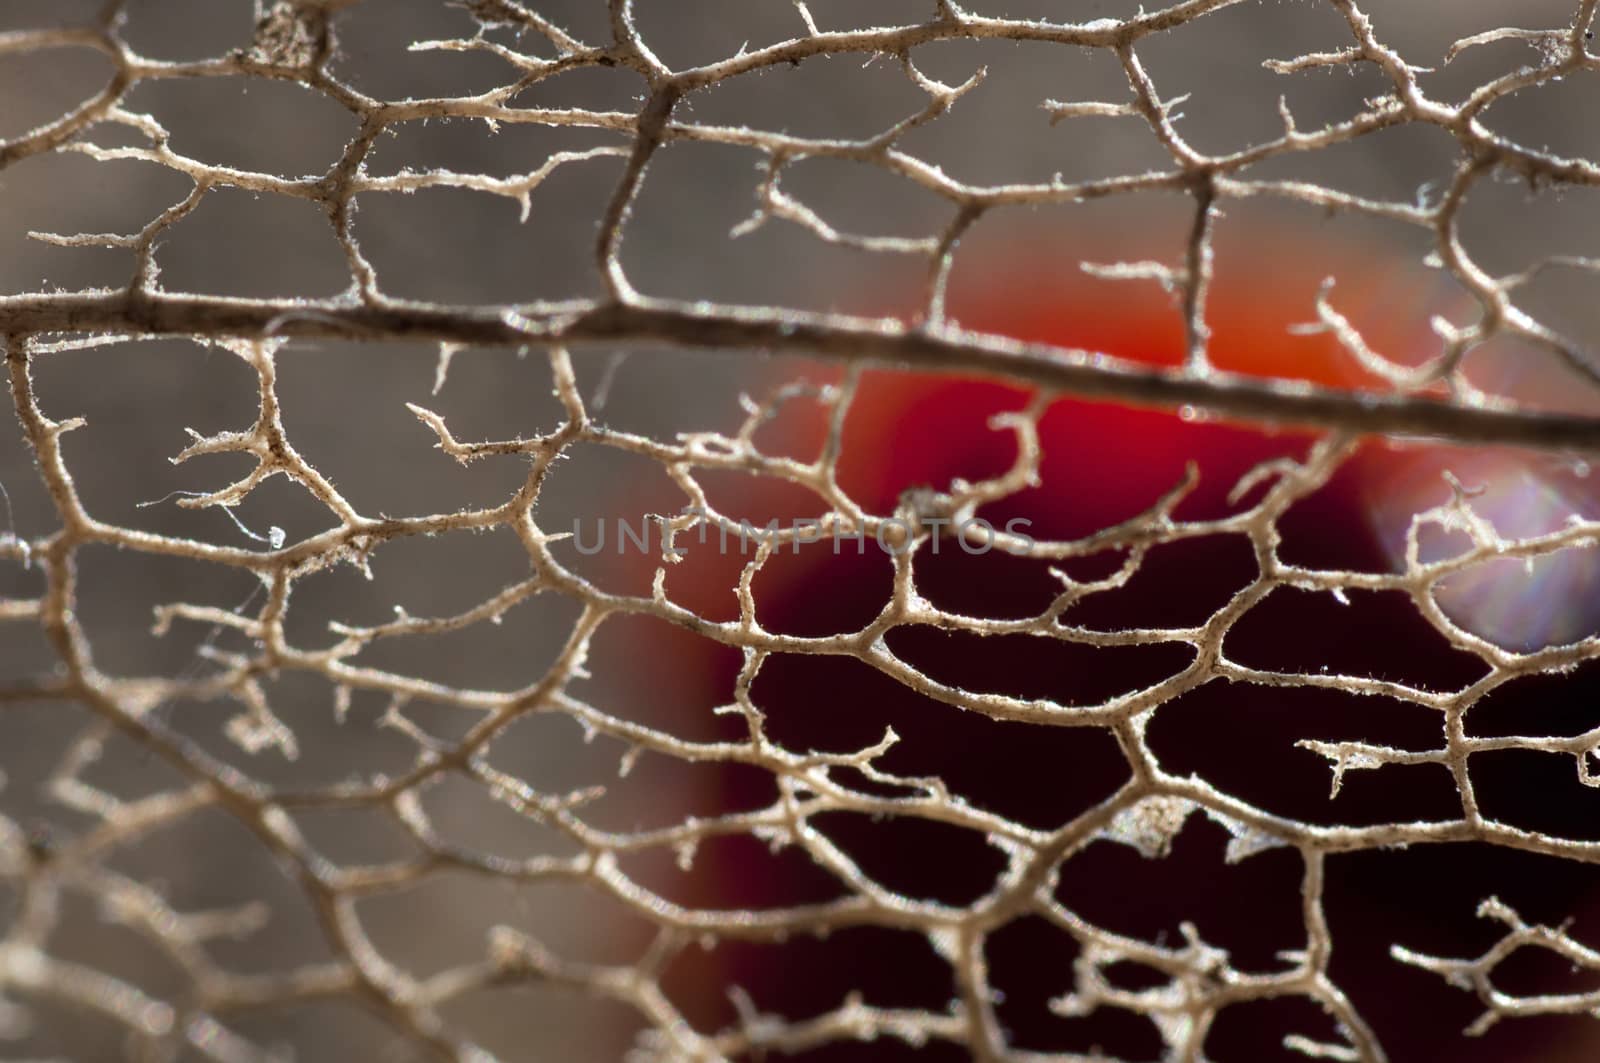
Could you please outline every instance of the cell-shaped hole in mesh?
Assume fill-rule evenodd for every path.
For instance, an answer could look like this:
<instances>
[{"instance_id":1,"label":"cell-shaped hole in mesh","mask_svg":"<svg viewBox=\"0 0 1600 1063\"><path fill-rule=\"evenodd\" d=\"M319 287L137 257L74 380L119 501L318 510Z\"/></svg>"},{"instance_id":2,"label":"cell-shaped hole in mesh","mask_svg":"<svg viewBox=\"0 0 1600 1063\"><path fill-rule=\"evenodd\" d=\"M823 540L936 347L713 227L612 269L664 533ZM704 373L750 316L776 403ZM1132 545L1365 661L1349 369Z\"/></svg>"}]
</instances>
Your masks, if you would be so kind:
<instances>
[{"instance_id":1,"label":"cell-shaped hole in mesh","mask_svg":"<svg viewBox=\"0 0 1600 1063\"><path fill-rule=\"evenodd\" d=\"M1398 592L1347 592L1345 605L1330 594L1279 587L1238 620L1230 630L1223 645L1229 658L1248 667L1293 673L1345 675L1411 685L1426 691L1446 692L1461 689L1482 677L1486 669L1480 660L1452 646L1422 618L1408 597ZM1373 631L1386 632L1383 639L1372 638Z\"/></svg>"},{"instance_id":2,"label":"cell-shaped hole in mesh","mask_svg":"<svg viewBox=\"0 0 1600 1063\"><path fill-rule=\"evenodd\" d=\"M567 422L567 414L554 393L550 360L527 352L469 346L441 348L427 347L427 355L411 377L396 372L395 392L408 416L417 417L405 403L416 404L441 415L459 440L475 442L524 438L550 433ZM574 358L574 367L582 381L581 368L587 364L581 353ZM426 430L430 445L438 445L437 434ZM480 463L463 466L455 462L458 475ZM368 388L378 383L363 376L359 382ZM592 390L582 388L587 399ZM419 422L419 433L427 428Z\"/></svg>"},{"instance_id":3,"label":"cell-shaped hole in mesh","mask_svg":"<svg viewBox=\"0 0 1600 1063\"><path fill-rule=\"evenodd\" d=\"M817 213L834 232L854 237L923 240L937 237L953 214L946 199L905 177L851 160L817 157L790 164L781 171L780 189ZM839 307L854 313L878 313L879 308L865 301L878 293L862 291L862 305Z\"/></svg>"},{"instance_id":4,"label":"cell-shaped hole in mesh","mask_svg":"<svg viewBox=\"0 0 1600 1063\"><path fill-rule=\"evenodd\" d=\"M1592 662L1585 662L1566 672L1525 675L1496 687L1472 705L1465 718L1465 732L1475 738L1493 739L1520 736L1563 738L1582 734L1594 724L1592 707L1600 681L1600 668Z\"/></svg>"},{"instance_id":5,"label":"cell-shaped hole in mesh","mask_svg":"<svg viewBox=\"0 0 1600 1063\"><path fill-rule=\"evenodd\" d=\"M730 993L742 990L757 1013L801 1020L813 1018L843 1005L852 993L859 993L864 1005L880 1008L924 1009L935 1014L948 1012L957 992L948 963L933 950L926 936L915 931L870 925L845 925L821 935L801 934L776 942L741 940L732 936L686 947L667 966L662 987L696 1028L703 1031L726 1029L739 1019ZM893 1042L879 1037L880 1046Z\"/></svg>"},{"instance_id":6,"label":"cell-shaped hole in mesh","mask_svg":"<svg viewBox=\"0 0 1600 1063\"><path fill-rule=\"evenodd\" d=\"M1185 940L1182 923L1193 922L1203 943L1226 951L1234 968L1254 973L1281 970L1279 951L1305 947L1300 894L1303 865L1293 850L1275 847L1229 864L1227 859L1233 834L1202 814L1192 814L1167 842L1165 855L1145 857L1133 846L1100 840L1072 855L1060 868L1056 898L1075 914L1103 929L1169 948L1181 948ZM1249 905L1238 904L1240 897L1250 897Z\"/></svg>"},{"instance_id":7,"label":"cell-shaped hole in mesh","mask_svg":"<svg viewBox=\"0 0 1600 1063\"><path fill-rule=\"evenodd\" d=\"M1342 691L1213 682L1190 692L1159 708L1147 728L1147 741L1166 771L1181 778L1195 774L1223 791L1271 814L1320 825L1370 825L1416 821L1441 822L1460 818L1461 808L1452 777L1444 764L1382 764L1383 750L1393 750L1397 756L1443 748L1445 720L1438 710L1379 696L1359 698Z\"/></svg>"},{"instance_id":8,"label":"cell-shaped hole in mesh","mask_svg":"<svg viewBox=\"0 0 1600 1063\"><path fill-rule=\"evenodd\" d=\"M1005 855L980 832L935 819L911 815L888 815L849 811L827 812L811 816L809 823L846 855L870 881L910 899L954 906L969 905L994 888L996 877L1006 868Z\"/></svg>"},{"instance_id":9,"label":"cell-shaped hole in mesh","mask_svg":"<svg viewBox=\"0 0 1600 1063\"><path fill-rule=\"evenodd\" d=\"M207 192L198 207L167 230L157 257L163 286L171 290L199 291L215 295L246 297L327 297L348 288L350 277L345 258L323 211L309 201L218 186Z\"/></svg>"},{"instance_id":10,"label":"cell-shaped hole in mesh","mask_svg":"<svg viewBox=\"0 0 1600 1063\"><path fill-rule=\"evenodd\" d=\"M440 168L463 174L477 174L500 179L525 177L559 152L574 152L626 144L614 131L576 126L548 126L510 121L494 127L481 120L459 118L450 120L412 121L390 124L385 135L377 139L367 157L367 174L385 178L405 171L424 172Z\"/></svg>"},{"instance_id":11,"label":"cell-shaped hole in mesh","mask_svg":"<svg viewBox=\"0 0 1600 1063\"><path fill-rule=\"evenodd\" d=\"M947 688L1028 701L1049 701L1067 707L1095 706L1151 687L1182 672L1195 659L1192 646L1167 642L1126 645L1093 645L1034 635L989 635L919 626L893 628L884 638L889 648L900 661Z\"/></svg>"},{"instance_id":12,"label":"cell-shaped hole in mesh","mask_svg":"<svg viewBox=\"0 0 1600 1063\"><path fill-rule=\"evenodd\" d=\"M1468 763L1479 808L1485 817L1518 829L1550 837L1592 842L1600 839L1600 790L1581 781L1576 760L1565 751L1555 753L1525 748L1506 748L1474 752ZM1592 771L1594 764L1591 757L1586 766Z\"/></svg>"},{"instance_id":13,"label":"cell-shaped hole in mesh","mask_svg":"<svg viewBox=\"0 0 1600 1063\"><path fill-rule=\"evenodd\" d=\"M499 529L488 535L459 531L431 539L416 538L392 542L372 559L373 581L354 568L317 574L302 581L306 594L296 593L290 613L293 643L311 651L352 638L364 644L348 658L355 666L382 670L404 680L417 679L480 691L512 692L537 683L555 663L581 611L575 602L550 592L538 593L521 546L509 530Z\"/></svg>"},{"instance_id":14,"label":"cell-shaped hole in mesh","mask_svg":"<svg viewBox=\"0 0 1600 1063\"><path fill-rule=\"evenodd\" d=\"M330 97L296 83L254 78L223 77L142 80L129 94L125 103L130 111L149 114L171 134L170 150L204 165L289 178L319 176L334 166L357 126L357 117Z\"/></svg>"},{"instance_id":15,"label":"cell-shaped hole in mesh","mask_svg":"<svg viewBox=\"0 0 1600 1063\"><path fill-rule=\"evenodd\" d=\"M1159 545L1148 551L1125 586L1086 596L1061 615L1064 624L1104 631L1115 631L1130 628L1180 628L1201 626L1257 578L1259 569L1252 545L1242 534L1203 537Z\"/></svg>"},{"instance_id":16,"label":"cell-shaped hole in mesh","mask_svg":"<svg viewBox=\"0 0 1600 1063\"><path fill-rule=\"evenodd\" d=\"M872 747L892 728L897 742L871 763L874 768L909 780L938 777L953 795L1036 829L1054 829L1109 795L1127 779L1128 769L1113 737L1100 729L1035 727L993 719L934 701L854 658L776 654L766 661L753 689L754 702L767 713L764 729L769 738L792 750L852 752ZM1052 779L1048 787L1037 784L1040 777Z\"/></svg>"},{"instance_id":17,"label":"cell-shaped hole in mesh","mask_svg":"<svg viewBox=\"0 0 1600 1063\"><path fill-rule=\"evenodd\" d=\"M508 102L519 109L585 110L601 114L630 113L636 111L646 95L649 86L637 72L622 66L602 62L598 65L574 67L553 76L544 76L518 91ZM502 83L509 84L513 79L507 76ZM612 143L618 138L613 133Z\"/></svg>"},{"instance_id":18,"label":"cell-shaped hole in mesh","mask_svg":"<svg viewBox=\"0 0 1600 1063\"><path fill-rule=\"evenodd\" d=\"M363 253L377 272L382 289L394 296L463 304L510 304L598 295L599 279L592 264L592 228L585 219L597 216L608 191L608 182L620 160L603 157L558 166L530 195L528 222L522 222L517 200L468 188L429 187L412 193L384 192L362 195L356 227Z\"/></svg>"},{"instance_id":19,"label":"cell-shaped hole in mesh","mask_svg":"<svg viewBox=\"0 0 1600 1063\"><path fill-rule=\"evenodd\" d=\"M998 620L1025 620L1041 616L1065 589L1062 582L1051 570L1064 572L1072 579L1085 581L1109 578L1127 561L1121 552L1107 551L1088 557L1058 561L1040 560L1012 554L999 546L986 550L948 537L941 539L936 555L931 542L920 550L914 563L917 591L941 612ZM1089 624L1081 610L1092 597L1066 610L1062 621L1075 627ZM1005 522L990 520L991 525L1002 529Z\"/></svg>"},{"instance_id":20,"label":"cell-shaped hole in mesh","mask_svg":"<svg viewBox=\"0 0 1600 1063\"><path fill-rule=\"evenodd\" d=\"M866 56L808 57L795 64L777 64L719 82L688 96L682 117L707 126L736 126L776 130L798 137L863 140L874 136L927 106L928 97L903 75L900 65L881 57L869 63ZM785 27L786 35L792 35L799 26Z\"/></svg>"},{"instance_id":21,"label":"cell-shaped hole in mesh","mask_svg":"<svg viewBox=\"0 0 1600 1063\"><path fill-rule=\"evenodd\" d=\"M1374 488L1393 459L1393 452L1381 442L1360 446L1353 455L1337 466L1322 487L1294 501L1276 524L1280 539L1277 554L1282 563L1314 570L1345 571L1388 574L1396 570L1393 557L1373 523L1374 500L1380 497Z\"/></svg>"},{"instance_id":22,"label":"cell-shaped hole in mesh","mask_svg":"<svg viewBox=\"0 0 1600 1063\"><path fill-rule=\"evenodd\" d=\"M764 729L772 740L789 749L841 753L867 748L879 741L888 726L900 731L902 720L914 720L914 712L931 713L935 704L856 658L818 655L774 654L765 660L752 688L752 700L766 715Z\"/></svg>"},{"instance_id":23,"label":"cell-shaped hole in mesh","mask_svg":"<svg viewBox=\"0 0 1600 1063\"><path fill-rule=\"evenodd\" d=\"M891 600L893 579L892 558L870 535L854 536L843 534L822 537L820 541L803 547L798 553L786 546L765 563L752 582L757 618L765 629L783 635L820 638L857 632L872 622ZM719 568L737 577L738 568L719 558ZM722 585L731 585L725 574Z\"/></svg>"}]
</instances>

